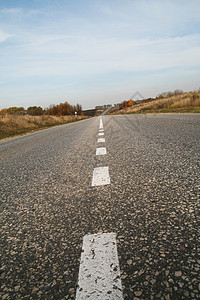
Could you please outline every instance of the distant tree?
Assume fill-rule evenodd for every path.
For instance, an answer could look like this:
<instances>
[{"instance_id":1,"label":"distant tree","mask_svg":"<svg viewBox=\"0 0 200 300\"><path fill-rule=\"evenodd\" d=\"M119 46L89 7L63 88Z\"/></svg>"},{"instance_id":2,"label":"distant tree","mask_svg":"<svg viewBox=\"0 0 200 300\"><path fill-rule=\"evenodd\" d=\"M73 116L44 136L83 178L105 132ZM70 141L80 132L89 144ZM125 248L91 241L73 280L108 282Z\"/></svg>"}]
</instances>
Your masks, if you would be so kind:
<instances>
[{"instance_id":1,"label":"distant tree","mask_svg":"<svg viewBox=\"0 0 200 300\"><path fill-rule=\"evenodd\" d=\"M134 105L134 101L132 100L127 100L129 101L125 100L121 103L120 102L119 109L122 109L133 106Z\"/></svg>"},{"instance_id":2,"label":"distant tree","mask_svg":"<svg viewBox=\"0 0 200 300\"><path fill-rule=\"evenodd\" d=\"M177 89L173 91L164 92L158 95L157 98L161 99L164 98L170 97L174 95L178 95L183 93L183 91L178 89Z\"/></svg>"},{"instance_id":3,"label":"distant tree","mask_svg":"<svg viewBox=\"0 0 200 300\"><path fill-rule=\"evenodd\" d=\"M16 114L22 115L26 114L26 110L22 107L18 107L16 111Z\"/></svg>"},{"instance_id":4,"label":"distant tree","mask_svg":"<svg viewBox=\"0 0 200 300\"><path fill-rule=\"evenodd\" d=\"M30 106L31 107L28 107L27 112L29 115L36 116L41 115L45 112L44 111L40 106Z\"/></svg>"},{"instance_id":5,"label":"distant tree","mask_svg":"<svg viewBox=\"0 0 200 300\"><path fill-rule=\"evenodd\" d=\"M6 114L7 109L3 108L5 109L1 109L0 112L1 116L3 114Z\"/></svg>"},{"instance_id":6,"label":"distant tree","mask_svg":"<svg viewBox=\"0 0 200 300\"><path fill-rule=\"evenodd\" d=\"M158 99L162 99L165 98L163 94L158 94L156 98Z\"/></svg>"},{"instance_id":7,"label":"distant tree","mask_svg":"<svg viewBox=\"0 0 200 300\"><path fill-rule=\"evenodd\" d=\"M54 115L58 115L58 105L56 106L57 105L53 106L54 107L50 108L50 114Z\"/></svg>"},{"instance_id":8,"label":"distant tree","mask_svg":"<svg viewBox=\"0 0 200 300\"><path fill-rule=\"evenodd\" d=\"M73 114L73 108L67 101L64 103L60 103L58 106L58 115L69 115Z\"/></svg>"},{"instance_id":9,"label":"distant tree","mask_svg":"<svg viewBox=\"0 0 200 300\"><path fill-rule=\"evenodd\" d=\"M175 94L171 91L168 91L166 97L170 97L174 95Z\"/></svg>"},{"instance_id":10,"label":"distant tree","mask_svg":"<svg viewBox=\"0 0 200 300\"><path fill-rule=\"evenodd\" d=\"M75 107L75 111L76 111L78 115L83 115L82 108L82 106L81 105L77 103Z\"/></svg>"},{"instance_id":11,"label":"distant tree","mask_svg":"<svg viewBox=\"0 0 200 300\"><path fill-rule=\"evenodd\" d=\"M12 115L17 114L25 114L25 109L22 107L11 107L7 109L2 109L0 112L2 114L14 114Z\"/></svg>"},{"instance_id":12,"label":"distant tree","mask_svg":"<svg viewBox=\"0 0 200 300\"><path fill-rule=\"evenodd\" d=\"M120 105L120 109L128 108L127 107L127 101L125 99Z\"/></svg>"},{"instance_id":13,"label":"distant tree","mask_svg":"<svg viewBox=\"0 0 200 300\"><path fill-rule=\"evenodd\" d=\"M82 106L79 104L78 104L75 106L70 105L67 101L65 103L61 103L58 105L51 106L45 110L45 114L56 115L62 116L65 115L73 115L75 112L76 111L78 115L79 115L83 114L82 110Z\"/></svg>"},{"instance_id":14,"label":"distant tree","mask_svg":"<svg viewBox=\"0 0 200 300\"><path fill-rule=\"evenodd\" d=\"M133 100L129 100L127 104L129 108L130 107L134 105L134 101Z\"/></svg>"},{"instance_id":15,"label":"distant tree","mask_svg":"<svg viewBox=\"0 0 200 300\"><path fill-rule=\"evenodd\" d=\"M174 95L179 95L183 93L183 91L178 89L177 89L175 90L174 91Z\"/></svg>"}]
</instances>

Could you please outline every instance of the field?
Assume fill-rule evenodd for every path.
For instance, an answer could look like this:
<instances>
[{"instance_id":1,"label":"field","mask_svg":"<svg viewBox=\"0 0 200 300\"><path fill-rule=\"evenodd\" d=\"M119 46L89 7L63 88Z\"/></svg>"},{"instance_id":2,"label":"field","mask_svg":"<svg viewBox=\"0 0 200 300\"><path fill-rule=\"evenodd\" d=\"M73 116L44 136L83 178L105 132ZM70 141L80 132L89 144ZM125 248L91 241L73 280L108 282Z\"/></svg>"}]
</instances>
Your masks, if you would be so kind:
<instances>
[{"instance_id":1,"label":"field","mask_svg":"<svg viewBox=\"0 0 200 300\"><path fill-rule=\"evenodd\" d=\"M176 112L176 113L180 112L183 113L187 112L200 113L200 91L197 91L193 92L189 92L178 95L176 95L166 98L158 99L150 100L152 101L136 104L132 107L130 107L120 110L116 108L118 107L113 108L110 112L110 114L116 114L149 113L171 113Z\"/></svg>"},{"instance_id":2,"label":"field","mask_svg":"<svg viewBox=\"0 0 200 300\"><path fill-rule=\"evenodd\" d=\"M18 115L14 115L7 114L3 115L0 115L0 139L2 139L31 132L38 130L47 128L53 126L64 124L71 122L77 121L83 119L88 117L82 116L78 116L76 117L72 115L66 116L60 116L44 115L40 116Z\"/></svg>"}]
</instances>

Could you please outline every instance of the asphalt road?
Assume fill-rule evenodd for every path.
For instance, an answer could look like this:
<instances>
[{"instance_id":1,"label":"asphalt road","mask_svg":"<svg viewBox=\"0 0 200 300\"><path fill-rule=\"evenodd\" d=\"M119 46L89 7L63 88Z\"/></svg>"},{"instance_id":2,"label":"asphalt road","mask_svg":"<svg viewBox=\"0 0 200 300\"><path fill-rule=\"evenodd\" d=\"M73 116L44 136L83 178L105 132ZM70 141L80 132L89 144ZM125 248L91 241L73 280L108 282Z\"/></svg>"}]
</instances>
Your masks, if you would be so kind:
<instances>
[{"instance_id":1,"label":"asphalt road","mask_svg":"<svg viewBox=\"0 0 200 300\"><path fill-rule=\"evenodd\" d=\"M200 253L199 232L200 168L200 114L161 114L159 115L142 115L106 116L102 117L105 134L106 155L96 156L97 140L99 128L99 118L93 118L75 123L61 126L5 141L0 143L1 201L1 286L0 295L1 299L74 299L76 290L83 237L88 233L112 232L117 234L117 245L124 299L200 299ZM110 184L103 186L91 186L93 169L101 166L109 166Z\"/></svg>"}]
</instances>

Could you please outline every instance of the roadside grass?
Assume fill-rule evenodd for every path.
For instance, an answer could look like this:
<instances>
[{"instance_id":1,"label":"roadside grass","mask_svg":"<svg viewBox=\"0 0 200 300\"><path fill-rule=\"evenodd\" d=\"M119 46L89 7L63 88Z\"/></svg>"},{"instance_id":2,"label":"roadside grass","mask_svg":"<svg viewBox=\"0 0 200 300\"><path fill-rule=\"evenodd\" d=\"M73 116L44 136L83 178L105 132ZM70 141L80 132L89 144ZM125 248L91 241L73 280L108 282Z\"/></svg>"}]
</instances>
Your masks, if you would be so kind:
<instances>
[{"instance_id":1,"label":"roadside grass","mask_svg":"<svg viewBox=\"0 0 200 300\"><path fill-rule=\"evenodd\" d=\"M167 98L161 99L156 99L149 102L137 104L132 107L124 108L126 109L116 111L116 109L112 113L112 111L109 113L114 114L135 114L156 113L189 113L187 112L194 113L200 113L200 91L194 91L196 92L192 92L184 93L180 95L175 95Z\"/></svg>"},{"instance_id":2,"label":"roadside grass","mask_svg":"<svg viewBox=\"0 0 200 300\"><path fill-rule=\"evenodd\" d=\"M3 115L0 115L0 140L6 138L24 134L30 132L32 132L54 126L65 124L72 122L75 122L89 117L84 116L78 116L76 117L72 115L66 116L61 116L45 115L39 116L17 115L12 115L7 114Z\"/></svg>"}]
</instances>

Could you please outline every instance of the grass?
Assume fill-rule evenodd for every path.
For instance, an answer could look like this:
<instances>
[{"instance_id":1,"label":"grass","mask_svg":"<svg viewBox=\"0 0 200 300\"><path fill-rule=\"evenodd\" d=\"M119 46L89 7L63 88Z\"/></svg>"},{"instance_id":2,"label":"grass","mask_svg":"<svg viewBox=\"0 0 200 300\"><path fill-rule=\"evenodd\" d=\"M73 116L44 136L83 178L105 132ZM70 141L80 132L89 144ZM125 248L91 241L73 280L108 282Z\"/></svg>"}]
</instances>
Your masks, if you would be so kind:
<instances>
[{"instance_id":1,"label":"grass","mask_svg":"<svg viewBox=\"0 0 200 300\"><path fill-rule=\"evenodd\" d=\"M200 113L200 91L196 91L194 92L190 92L184 93L180 95L176 95L166 98L160 99L156 99L149 102L144 103L136 104L132 107L120 110L116 110L116 109L110 112L112 114L128 114L161 113L189 113L187 112L194 113Z\"/></svg>"},{"instance_id":2,"label":"grass","mask_svg":"<svg viewBox=\"0 0 200 300\"><path fill-rule=\"evenodd\" d=\"M45 115L39 116L17 115L12 115L7 114L3 115L0 115L0 139L2 139L15 136L17 135L21 135L26 133L35 131L39 130L58 125L66 124L70 122L74 122L83 119L88 118L85 116L77 116L77 118L74 118L76 117L71 115L69 116L57 116Z\"/></svg>"}]
</instances>

